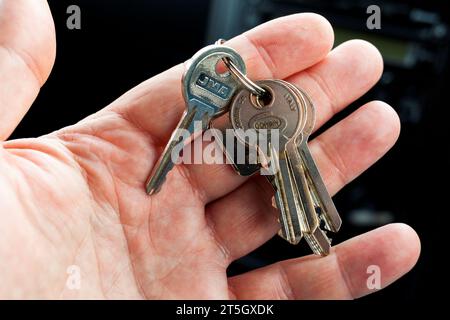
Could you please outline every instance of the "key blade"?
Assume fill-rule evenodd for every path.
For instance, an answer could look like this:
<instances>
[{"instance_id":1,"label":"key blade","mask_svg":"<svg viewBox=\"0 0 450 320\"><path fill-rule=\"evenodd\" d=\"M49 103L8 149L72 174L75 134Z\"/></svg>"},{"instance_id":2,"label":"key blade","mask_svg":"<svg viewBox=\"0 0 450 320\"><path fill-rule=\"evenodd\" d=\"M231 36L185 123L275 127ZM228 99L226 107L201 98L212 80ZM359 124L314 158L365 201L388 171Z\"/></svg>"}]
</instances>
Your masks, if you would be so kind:
<instances>
[{"instance_id":1,"label":"key blade","mask_svg":"<svg viewBox=\"0 0 450 320\"><path fill-rule=\"evenodd\" d=\"M289 165L284 151L280 152L281 156L279 158L279 153L273 146L269 145L271 166L274 172L273 177L273 183L276 188L276 193L275 198L280 212L281 236L291 244L298 244L302 237L302 231L300 225L299 216L301 208L299 205L297 191L291 178Z\"/></svg>"},{"instance_id":2,"label":"key blade","mask_svg":"<svg viewBox=\"0 0 450 320\"><path fill-rule=\"evenodd\" d=\"M292 224L289 218L289 214L285 209L282 203L283 202L281 198L280 192L276 192L275 195L275 200L277 208L278 209L280 213L279 214L280 230L278 234L278 235L291 244L295 245L299 243L301 239L301 236L296 236L294 231L292 227Z\"/></svg>"},{"instance_id":3,"label":"key blade","mask_svg":"<svg viewBox=\"0 0 450 320\"><path fill-rule=\"evenodd\" d=\"M188 144L200 134L201 134L207 125L207 119L206 115L201 113L197 107L188 108L188 111L184 113L176 129L173 133L166 147L154 167L149 177L146 182L145 188L148 195L152 195L159 192L165 180L167 175L174 167L173 156L173 152L174 148L182 144L179 149L180 153L184 146ZM198 127L194 126L196 121L198 121L202 124ZM186 136L184 130L188 131L190 135Z\"/></svg>"},{"instance_id":4,"label":"key blade","mask_svg":"<svg viewBox=\"0 0 450 320\"><path fill-rule=\"evenodd\" d=\"M309 188L305 170L296 146L294 141L290 141L286 146L289 158L289 163L291 170L292 176L296 187L298 191L298 194L301 200L301 204L303 209L302 214L300 221L301 228L304 233L310 233L318 227L319 227L319 221L314 205L314 201Z\"/></svg>"},{"instance_id":5,"label":"key blade","mask_svg":"<svg viewBox=\"0 0 450 320\"><path fill-rule=\"evenodd\" d=\"M329 239L325 233L320 228L316 228L316 230L311 234L304 234L304 236L308 244L313 252L318 255L325 256L329 254L331 249L331 244Z\"/></svg>"},{"instance_id":6,"label":"key blade","mask_svg":"<svg viewBox=\"0 0 450 320\"><path fill-rule=\"evenodd\" d=\"M319 213L325 224L326 229L333 232L338 232L342 224L342 221L330 195L327 190L319 171L308 147L306 140L299 145L299 152L305 165L306 176L307 176L314 202L320 211Z\"/></svg>"},{"instance_id":7,"label":"key blade","mask_svg":"<svg viewBox=\"0 0 450 320\"><path fill-rule=\"evenodd\" d=\"M280 230L278 231L278 235L288 242L292 244L293 240L291 234L294 234L290 230L289 223L287 220L287 213L284 209L280 195L278 191L278 186L277 186L275 177L272 175L267 175L266 177L269 182L272 186L275 192L274 196L272 199L272 206L279 210L279 216L278 220L280 224Z\"/></svg>"}]
</instances>

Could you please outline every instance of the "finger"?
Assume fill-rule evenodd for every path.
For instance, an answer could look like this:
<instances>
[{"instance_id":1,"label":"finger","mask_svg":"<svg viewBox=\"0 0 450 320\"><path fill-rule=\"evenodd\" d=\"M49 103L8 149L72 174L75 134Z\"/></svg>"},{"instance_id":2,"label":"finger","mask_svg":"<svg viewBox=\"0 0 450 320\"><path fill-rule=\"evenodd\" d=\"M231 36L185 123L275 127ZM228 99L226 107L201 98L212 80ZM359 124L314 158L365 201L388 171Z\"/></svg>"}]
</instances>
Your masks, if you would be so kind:
<instances>
[{"instance_id":1,"label":"finger","mask_svg":"<svg viewBox=\"0 0 450 320\"><path fill-rule=\"evenodd\" d=\"M414 230L405 224L391 224L354 238L334 247L330 255L322 258L310 256L281 262L234 277L229 280L230 291L239 299L349 299L361 297L376 291L379 279L381 288L384 288L409 271L417 262L420 252L420 241Z\"/></svg>"},{"instance_id":2,"label":"finger","mask_svg":"<svg viewBox=\"0 0 450 320\"><path fill-rule=\"evenodd\" d=\"M400 126L398 117L393 109L383 102L375 101L365 105L312 141L309 145L319 170L330 194L334 194L375 162L386 152L390 149L398 138ZM207 214L210 224L213 228L217 241L227 253L228 263L252 251L272 237L279 228L277 220L277 214L271 204L273 193L269 184L260 177L256 179L251 179L233 192L207 206Z\"/></svg>"},{"instance_id":3,"label":"finger","mask_svg":"<svg viewBox=\"0 0 450 320\"><path fill-rule=\"evenodd\" d=\"M46 1L40 0L5 0L0 3L0 109L0 140L5 140L12 132L30 107L49 74L55 58L55 39L53 21Z\"/></svg>"},{"instance_id":4,"label":"finger","mask_svg":"<svg viewBox=\"0 0 450 320\"><path fill-rule=\"evenodd\" d=\"M306 90L316 105L316 128L320 127L323 123L350 103L361 96L380 79L383 67L382 59L378 51L373 45L361 40L354 40L345 43L335 49L321 62L286 79ZM191 167L192 177L206 194L206 199L211 201L224 195L241 185L246 179L239 177L226 165L216 164L212 165L203 165Z\"/></svg>"},{"instance_id":5,"label":"finger","mask_svg":"<svg viewBox=\"0 0 450 320\"><path fill-rule=\"evenodd\" d=\"M379 81L383 71L383 60L381 55L377 48L368 42L361 40L351 40L342 44L336 48L321 62L308 69L291 76L286 80L304 89L310 95L316 106L316 129L320 127L329 119L351 103L363 95Z\"/></svg>"},{"instance_id":6,"label":"finger","mask_svg":"<svg viewBox=\"0 0 450 320\"><path fill-rule=\"evenodd\" d=\"M253 79L268 78L285 78L322 60L332 47L333 39L333 31L328 21L319 15L308 13L302 13L274 20L257 27L227 42L228 45L236 49L242 56L247 66L249 76ZM143 83L126 94L111 105L108 109L116 111L138 127L151 133L158 144L164 145L168 137L177 125L182 113L186 108L180 91L180 80L184 70L183 66L179 65Z\"/></svg>"}]
</instances>

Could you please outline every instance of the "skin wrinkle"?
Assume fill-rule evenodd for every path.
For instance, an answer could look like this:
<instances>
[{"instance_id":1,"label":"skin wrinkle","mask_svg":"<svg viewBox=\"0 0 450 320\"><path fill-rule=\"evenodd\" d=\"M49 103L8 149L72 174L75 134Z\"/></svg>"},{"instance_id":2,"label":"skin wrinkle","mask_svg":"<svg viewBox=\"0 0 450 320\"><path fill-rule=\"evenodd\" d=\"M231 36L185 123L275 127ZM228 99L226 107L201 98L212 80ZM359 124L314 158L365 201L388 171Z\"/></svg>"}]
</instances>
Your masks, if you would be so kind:
<instances>
[{"instance_id":1,"label":"skin wrinkle","mask_svg":"<svg viewBox=\"0 0 450 320\"><path fill-rule=\"evenodd\" d=\"M291 300L295 299L295 295L288 275L286 270L282 262L278 264L278 268L280 276L279 279L281 288L284 295L284 297L280 297L281 299L285 298L286 299Z\"/></svg>"},{"instance_id":2,"label":"skin wrinkle","mask_svg":"<svg viewBox=\"0 0 450 320\"><path fill-rule=\"evenodd\" d=\"M178 170L179 174L185 179L191 187L191 191L203 205L207 205L208 199L207 194L204 189L203 191L198 181L193 174L193 173L185 164L182 164L175 166L173 170Z\"/></svg>"},{"instance_id":3,"label":"skin wrinkle","mask_svg":"<svg viewBox=\"0 0 450 320\"><path fill-rule=\"evenodd\" d=\"M82 240L81 240L79 245L76 246L76 249L71 260L70 266L71 265L76 265L77 257L79 254L85 243L88 238L89 232L90 234L89 230L87 230L84 237L82 237ZM65 289L67 287L65 281L60 291L59 298L60 299L62 299L64 295Z\"/></svg>"},{"instance_id":4,"label":"skin wrinkle","mask_svg":"<svg viewBox=\"0 0 450 320\"><path fill-rule=\"evenodd\" d=\"M92 228L90 228L91 232L91 238L94 244L94 249L97 267L98 275L102 274L101 268L97 251L97 245L92 234ZM120 213L121 211L117 188L114 182L113 192L114 191L116 198L116 209L112 208L117 214L120 220L122 215ZM89 185L93 184L90 181L90 176L87 172L85 167L82 165L79 159L75 161L78 163L80 170L84 172L83 176L86 178L86 183ZM77 143L75 134L63 133L58 136L63 137L71 137L70 142ZM105 285L102 279L100 284L103 293L106 298L107 294L110 289L106 289ZM125 241L128 249L129 247L129 243L125 231L123 223L121 226ZM128 259L129 263L132 267L132 270L134 270L133 264L131 262L130 254L128 250ZM103 138L92 135L88 136L107 142ZM145 293L142 288L138 290L142 296L145 297ZM133 277L138 288L140 287L137 283L136 276L133 271ZM106 167L109 173L112 176L111 170L107 165ZM91 193L93 202L96 202L94 195ZM78 157L75 153L71 152L76 159ZM111 289L114 283L112 283L110 287ZM95 212L95 209L92 209L92 212ZM90 223L91 227L94 224ZM120 274L117 276L120 277Z\"/></svg>"},{"instance_id":5,"label":"skin wrinkle","mask_svg":"<svg viewBox=\"0 0 450 320\"><path fill-rule=\"evenodd\" d=\"M101 286L103 294L107 297L107 294L111 288L114 278L113 276L111 281L109 278L108 272L102 272L101 262L98 253L97 247L99 247L99 242L95 239L102 238L110 243L110 237L102 235L101 228L103 227L100 220L100 226L98 222L97 223L91 222L91 226L92 232L91 231L94 247L95 252L96 250L96 258L98 262L98 275L108 275L108 281L104 281L106 277L101 278ZM118 239L122 245L128 241L123 233L119 235L115 235L115 239ZM128 252L126 252L126 256L121 255L121 260L117 263L124 262L128 265L129 259L127 259L129 256ZM99 216L99 214L91 216L93 218ZM120 270L116 272L120 277ZM100 227L100 232L96 230ZM122 233L123 231L123 227L121 227ZM118 247L121 248L121 246ZM109 265L106 266L109 267ZM116 269L118 268L113 268Z\"/></svg>"},{"instance_id":6,"label":"skin wrinkle","mask_svg":"<svg viewBox=\"0 0 450 320\"><path fill-rule=\"evenodd\" d=\"M182 250L182 254L177 256L174 263L172 263L172 267L168 268L163 274L150 281L150 283L156 283L156 287L161 287L157 284L160 283L164 290L171 292L172 290L167 287L167 285L163 285L165 279L169 278L169 276L173 274L176 270L180 268L180 266L183 266L182 260L187 256L191 256L191 251L188 249L194 246L192 245L195 244L199 237L203 234L202 232L198 232L187 244L185 248ZM149 295L145 292L145 296L153 297L151 296L153 295Z\"/></svg>"},{"instance_id":7,"label":"skin wrinkle","mask_svg":"<svg viewBox=\"0 0 450 320\"><path fill-rule=\"evenodd\" d=\"M129 259L131 268L132 270L132 276L137 286L137 290L140 295L145 299L149 299L146 294L145 290L142 284L142 283L137 275L137 272L135 262L136 261L138 256L136 257L132 257L131 250L128 254ZM148 247L150 248L152 247L152 243L151 236L150 232L145 233L147 234L149 239L148 243L149 243ZM127 245L129 249L130 247L130 242L127 237L125 237L127 240ZM148 231L148 222L146 225ZM125 230L124 228L124 232L126 232ZM145 250L143 250L144 252L145 254Z\"/></svg>"},{"instance_id":8,"label":"skin wrinkle","mask_svg":"<svg viewBox=\"0 0 450 320\"><path fill-rule=\"evenodd\" d=\"M190 247L197 237L201 235L201 232L197 232L189 241L188 243L184 242L185 244L185 246L181 251L185 252L186 250L190 248ZM154 216L157 212L157 210L153 211L149 214L149 222L148 224L150 229L151 227L152 223L151 222L152 218L154 219L158 219L158 217L152 217L152 213ZM163 255L166 253L162 253L156 250L158 246L154 245L153 248L154 249L156 254L159 255ZM153 232L150 230L149 229L149 234L150 236ZM185 207L182 209L186 210L190 208ZM207 226L206 222L206 220L204 225Z\"/></svg>"},{"instance_id":9,"label":"skin wrinkle","mask_svg":"<svg viewBox=\"0 0 450 320\"><path fill-rule=\"evenodd\" d=\"M119 196L117 189L116 183L113 183L113 192L115 195L115 205L110 208L113 210L120 221L122 216L121 212L122 212L120 205ZM102 280L101 285L102 291L105 297L107 297L109 291L111 291L114 286L114 278L112 282L107 290L106 285ZM93 239L94 243L94 247L97 264L98 274L102 274L101 268L97 251L96 247L99 245ZM126 247L129 248L129 242L124 227L126 226L121 222L121 227L125 242L126 242ZM129 250L127 252L127 261L128 261L127 265L131 265L133 271L134 269L132 265ZM121 271L117 271L116 282L121 277ZM110 175L113 176L110 166L105 166ZM106 142L105 139L94 135L93 137L100 139ZM136 277L133 273L133 277L138 288L139 287L136 281ZM94 225L92 222L90 225ZM94 239L96 237L90 237ZM141 296L145 296L145 294ZM96 232L93 233L97 234Z\"/></svg>"},{"instance_id":10,"label":"skin wrinkle","mask_svg":"<svg viewBox=\"0 0 450 320\"><path fill-rule=\"evenodd\" d=\"M66 230L69 234L71 239L77 239L77 238L71 229L71 228L66 227L66 224L62 223L58 224L61 225L62 225L65 231ZM55 244L54 245L49 237L49 236L44 235L44 236L51 245L56 249L58 249L58 248ZM88 211L93 212L94 212L94 209L91 205L91 210ZM23 160L30 160L25 158L24 158L22 157ZM54 217L59 218L58 214ZM55 227L57 225L56 222L54 223ZM27 211L31 212L34 210L29 210ZM61 218L59 222L63 222ZM59 231L58 227L55 231ZM59 232L55 232L51 234L54 234ZM42 228L38 228L42 230L44 229ZM26 177L23 179L26 180ZM36 223L38 223L37 221L36 219ZM40 168L39 166L38 168ZM48 216L47 217L48 219Z\"/></svg>"},{"instance_id":11,"label":"skin wrinkle","mask_svg":"<svg viewBox=\"0 0 450 320\"><path fill-rule=\"evenodd\" d=\"M29 210L24 210L24 211L33 213L24 215L30 223L36 227L40 231L39 234L41 234L47 242L56 248L56 246L51 239L48 234L43 227L41 222L37 218L35 213L34 206L31 206L29 201L25 201L27 202L22 202L22 206L23 206ZM15 194L22 194L21 190L23 190L19 181L22 180L17 178L17 175L22 176L24 181L26 177L23 171L16 169L14 179L13 176L9 176L9 180L13 182L16 187L17 191ZM30 199L31 189L28 188L25 193L24 199ZM23 157L17 157L21 160L35 166L35 163ZM54 231L56 232L59 230L55 227ZM53 234L55 232L50 232Z\"/></svg>"},{"instance_id":12,"label":"skin wrinkle","mask_svg":"<svg viewBox=\"0 0 450 320\"><path fill-rule=\"evenodd\" d=\"M104 292L105 297L114 297L112 292L115 288L119 288L116 286L121 277L125 272L126 271L131 269L133 274L134 272L134 271L129 254L129 252L127 252L127 259L122 263L123 267L117 269L112 276L110 282L107 289L105 287ZM139 290L138 286L135 280L134 274L133 275L133 279L135 283L137 289L140 296L143 297L143 296Z\"/></svg>"},{"instance_id":13,"label":"skin wrinkle","mask_svg":"<svg viewBox=\"0 0 450 320\"><path fill-rule=\"evenodd\" d=\"M14 161L18 161L19 158L28 164L31 164L34 168L39 170L41 172L49 174L53 173L51 166L47 166L54 158L47 154L39 150L22 148L18 149L14 148L15 149L7 149L10 156L14 157ZM41 160L45 157L45 160L50 160L45 165L41 165L46 162Z\"/></svg>"},{"instance_id":14,"label":"skin wrinkle","mask_svg":"<svg viewBox=\"0 0 450 320\"><path fill-rule=\"evenodd\" d=\"M149 241L149 247L153 250L156 255L160 256L161 254L158 249L158 245L157 247L156 242L153 238L153 234L152 230L153 226L152 220L158 218L154 216L160 214L158 209L157 211L151 207L159 208L160 207L158 202L157 202L155 206L155 201L159 201L158 200L158 199L153 198L151 202L151 206L148 216L147 221L147 225Z\"/></svg>"},{"instance_id":15,"label":"skin wrinkle","mask_svg":"<svg viewBox=\"0 0 450 320\"><path fill-rule=\"evenodd\" d=\"M353 289L351 285L350 286L351 281L349 281L349 276L340 259L339 249L340 248L337 247L333 248L334 260L338 270L338 272L346 288L348 293L348 297L351 299L355 299L356 297L354 293L353 294Z\"/></svg>"},{"instance_id":16,"label":"skin wrinkle","mask_svg":"<svg viewBox=\"0 0 450 320\"><path fill-rule=\"evenodd\" d=\"M114 110L108 111L116 115L123 120L133 128L135 128L139 134L141 134L147 138L149 140L148 143L149 146L157 147L159 145L155 143L154 138L154 137L140 125L138 121L133 121L131 118L131 114L126 112L123 112L119 110Z\"/></svg>"},{"instance_id":17,"label":"skin wrinkle","mask_svg":"<svg viewBox=\"0 0 450 320\"><path fill-rule=\"evenodd\" d=\"M28 71L32 74L34 79L36 80L37 84L38 92L40 87L44 84L47 77L42 75L41 74L38 65L37 61L33 58L34 57L23 50L21 50L21 54L14 49L8 46L4 43L0 43L0 48L3 48L7 52L8 52L11 58L22 63Z\"/></svg>"},{"instance_id":18,"label":"skin wrinkle","mask_svg":"<svg viewBox=\"0 0 450 320\"><path fill-rule=\"evenodd\" d=\"M274 74L272 70L276 70L275 68L276 66L273 59L267 50L263 47L258 44L257 40L252 38L249 34L242 34L243 38L246 39L249 44L255 49L258 54L259 59L258 60L258 61L262 61L266 71L265 71L268 76L268 78L274 78Z\"/></svg>"},{"instance_id":19,"label":"skin wrinkle","mask_svg":"<svg viewBox=\"0 0 450 320\"><path fill-rule=\"evenodd\" d=\"M238 300L238 297L236 293L235 294L235 289L232 283L233 282L228 281L228 295L231 300Z\"/></svg>"},{"instance_id":20,"label":"skin wrinkle","mask_svg":"<svg viewBox=\"0 0 450 320\"><path fill-rule=\"evenodd\" d=\"M139 233L139 228L143 228L148 231L144 233L149 240L144 242L146 247L142 248L142 252L135 252L132 256L132 249L128 253L129 263L132 271L132 275L136 285L138 293L145 299L149 299L145 292L145 290L142 284L137 275L136 264L136 260L140 258L140 256L146 254L147 250L151 250L154 247L153 242L149 228L149 224L148 221L139 226L130 226L134 229L138 229L136 233ZM127 248L131 249L131 244L129 232L125 229L126 225L124 225L123 230L127 244Z\"/></svg>"},{"instance_id":21,"label":"skin wrinkle","mask_svg":"<svg viewBox=\"0 0 450 320\"><path fill-rule=\"evenodd\" d=\"M95 256L95 263L99 277L99 281L100 291L102 294L104 298L106 298L103 277L99 276L103 273L101 273L102 267L101 269L100 262L97 247L97 243L95 239L95 237L93 233L94 228L92 223L90 223L89 226L89 232L91 236L90 237L93 244L94 258ZM90 219L91 220L92 219L92 215L91 214Z\"/></svg>"},{"instance_id":22,"label":"skin wrinkle","mask_svg":"<svg viewBox=\"0 0 450 320\"><path fill-rule=\"evenodd\" d=\"M85 173L82 175L86 177L86 183L88 186L89 191L90 189L89 196L91 202L96 203L100 205L100 203L104 203L106 201L101 201L101 199L96 196L96 188L91 188L91 186L95 186L95 181L96 181L95 177L94 180L92 176L93 175L88 172L87 166L83 165L81 159L83 157L76 156L80 159L79 161L78 159L81 170ZM117 212L116 210L117 214L120 214ZM93 170L96 171L98 170Z\"/></svg>"},{"instance_id":23,"label":"skin wrinkle","mask_svg":"<svg viewBox=\"0 0 450 320\"><path fill-rule=\"evenodd\" d=\"M23 116L26 113L27 109L20 106L14 103L5 103L6 106L10 108L17 108L16 114L8 113L5 112L4 114L0 113L4 122L1 127L0 134L0 141L8 139L12 132L17 126L18 122ZM26 71L27 69L32 77L28 80L34 79L35 83L28 82L30 89L29 96L26 97L26 101L34 100L38 94L40 90L40 86L39 81L36 77L36 75L19 55L12 49L7 46L0 44L0 49L4 49L7 54L10 55L12 60L18 61L24 65ZM1 84L13 91L17 91L17 86L10 87L5 84Z\"/></svg>"},{"instance_id":24,"label":"skin wrinkle","mask_svg":"<svg viewBox=\"0 0 450 320\"><path fill-rule=\"evenodd\" d=\"M246 213L246 217L250 222L258 216L262 215L266 215L270 218L277 217L272 215L272 211L265 210L267 207L272 208L271 200L273 195L272 187L270 185L264 178L255 177L249 181L255 189L261 191L258 193L264 195L260 199L264 202L265 206L263 205L257 207L253 205L248 207L241 207L239 212ZM216 224L214 221L214 217L216 213L214 212L215 204L220 206L220 199L213 202L206 207L206 217L208 222L214 227L214 231L219 239L221 238L217 229L216 228ZM233 254L231 249L229 249L230 245L228 245L222 240L219 242L224 246L228 253L228 259L227 261L228 265L233 261L241 257L243 254L235 253ZM240 188L244 193L246 188L249 188L249 185L242 185ZM275 225L279 225L277 220L275 218L273 221ZM220 214L227 214L227 212L220 212ZM245 224L243 221L240 225ZM277 233L275 231L273 234ZM250 212L248 208L251 210Z\"/></svg>"},{"instance_id":25,"label":"skin wrinkle","mask_svg":"<svg viewBox=\"0 0 450 320\"><path fill-rule=\"evenodd\" d=\"M140 291L141 290L140 286L137 281L136 275L134 273L134 267L131 260L129 243L127 233L125 229L126 225L123 222L123 216L121 207L119 199L120 199L119 192L118 193L116 182L113 183L113 188L117 201L116 205L118 210L117 212L121 226L122 231L126 244L127 249L128 247L127 254L127 267L131 267L133 279L138 289L139 294L145 297L145 293ZM113 279L109 289L106 290L105 295L107 296L108 292L114 288L115 283L119 280L121 275L121 271L117 271L117 275ZM113 176L113 174L108 166L109 173Z\"/></svg>"},{"instance_id":26,"label":"skin wrinkle","mask_svg":"<svg viewBox=\"0 0 450 320\"><path fill-rule=\"evenodd\" d=\"M80 169L85 172L86 182L89 187L88 189L91 190L92 200L97 203L99 202L103 203L104 201L97 198L92 190L96 190L95 184L95 180L92 180L92 174L88 173L91 171L98 172L98 169L90 170L88 171L87 167L83 163L83 156L78 155L73 151L75 146L67 146L68 149L71 150L73 155L79 165ZM70 142L74 144L77 147L81 145L85 145L86 144L76 139L80 137L86 138L89 141L90 145L95 146L94 149L98 147L91 139L101 143L106 143L116 147L113 143L106 140L93 134L81 133L65 133L59 137L64 140L68 135L72 137L71 138ZM119 216L120 214L118 206L119 201L115 196L113 209ZM111 177L113 176L110 169L105 161L98 161L95 163L100 163L104 164L103 168L107 170ZM95 155L95 157L101 159L101 156L95 152L89 152L90 156ZM106 202L111 202L110 200Z\"/></svg>"},{"instance_id":27,"label":"skin wrinkle","mask_svg":"<svg viewBox=\"0 0 450 320\"><path fill-rule=\"evenodd\" d=\"M61 132L62 133L58 133L58 137L60 140L62 145L71 153L74 160L77 166L77 168L83 178L88 186L89 186L89 176L86 170L80 164L79 158L78 155L71 151L71 148L65 145L66 142L72 143L76 143L76 135L71 133ZM94 197L92 194L90 197L92 201L94 201Z\"/></svg>"},{"instance_id":28,"label":"skin wrinkle","mask_svg":"<svg viewBox=\"0 0 450 320\"><path fill-rule=\"evenodd\" d=\"M324 81L318 72L313 72L307 69L302 71L302 75L304 75L308 78L312 79L312 82L318 87L321 94L319 95L324 98L325 98L328 106L328 113L327 118L330 118L339 111L339 109L333 101L332 97L333 97L331 90L327 85L323 83ZM313 129L316 130L317 128Z\"/></svg>"},{"instance_id":29,"label":"skin wrinkle","mask_svg":"<svg viewBox=\"0 0 450 320\"><path fill-rule=\"evenodd\" d=\"M38 62L34 57L34 56L30 54L25 50L19 49L18 47L19 51L17 51L11 48L8 48L11 52L17 56L26 66L31 72L36 79L40 88L45 82L47 77L43 75L39 67L39 63ZM4 44L3 47L5 48Z\"/></svg>"},{"instance_id":30,"label":"skin wrinkle","mask_svg":"<svg viewBox=\"0 0 450 320\"><path fill-rule=\"evenodd\" d=\"M349 183L351 179L348 173L348 170L337 147L324 141L320 136L313 140L319 147L322 155L328 159L328 163L333 166L334 170L332 171L336 172L340 180L337 184L346 186L345 185ZM336 190L330 190L334 196L335 192L336 194ZM329 189L329 186L326 187Z\"/></svg>"},{"instance_id":31,"label":"skin wrinkle","mask_svg":"<svg viewBox=\"0 0 450 320\"><path fill-rule=\"evenodd\" d=\"M205 180L204 177L216 176L218 177L222 176L226 174L231 174L235 178L243 181L244 183L247 179L244 177L237 175L231 165L225 163L225 159L223 164L217 164L207 165L204 163L199 166L186 165L186 168L190 170L198 188L204 190L205 196L204 203L208 205L220 198L230 194L233 190L228 191L224 194L223 188L219 191L220 193L215 192L211 192L208 188L205 187L205 184L211 185L211 180ZM202 153L205 149L207 147L208 143L203 143L202 148ZM216 148L220 149L221 148L216 145ZM218 142L215 141L212 143L216 144ZM221 181L220 177L217 181ZM199 167L202 170L198 170Z\"/></svg>"},{"instance_id":32,"label":"skin wrinkle","mask_svg":"<svg viewBox=\"0 0 450 320\"><path fill-rule=\"evenodd\" d=\"M219 252L223 255L224 264L229 265L233 260L231 253L227 246L222 239L216 229L216 225L212 219L211 219L210 215L206 214L205 217L207 224L209 228L209 232L215 243Z\"/></svg>"},{"instance_id":33,"label":"skin wrinkle","mask_svg":"<svg viewBox=\"0 0 450 320\"><path fill-rule=\"evenodd\" d=\"M48 78L56 57L55 27L51 15L50 9L46 1L42 2L42 6L38 8L39 5L33 6L22 1L16 3L17 7L13 5L8 6L7 1L0 1L0 22L5 30L3 41L1 41L0 46L10 50L21 60L34 77L39 84L38 89L42 86ZM37 32L34 38L34 46L25 43L24 38L25 34L32 30ZM17 20L20 29L11 28L7 20ZM25 9L30 16L26 21L22 19ZM33 29L30 28L29 20L34 22Z\"/></svg>"},{"instance_id":34,"label":"skin wrinkle","mask_svg":"<svg viewBox=\"0 0 450 320\"><path fill-rule=\"evenodd\" d=\"M120 201L118 201L119 215L119 218L121 222L122 231L124 235L124 239L125 239L128 250L127 254L128 262L127 266L131 268L132 272L132 276L137 288L139 295L145 299L147 299L145 292L143 288L136 275L136 271L134 263L134 259L132 259L131 254L129 236L129 231L126 230L126 226L139 229L139 226L131 226L126 224L123 220L123 214L119 213L122 212L120 205ZM119 193L118 193L116 184L114 184L115 188L114 188L117 199L120 199ZM114 280L110 287L111 291L114 286ZM121 274L119 270L117 277L117 281ZM148 234L150 238L150 233L148 233ZM151 203L154 201L150 201Z\"/></svg>"}]
</instances>

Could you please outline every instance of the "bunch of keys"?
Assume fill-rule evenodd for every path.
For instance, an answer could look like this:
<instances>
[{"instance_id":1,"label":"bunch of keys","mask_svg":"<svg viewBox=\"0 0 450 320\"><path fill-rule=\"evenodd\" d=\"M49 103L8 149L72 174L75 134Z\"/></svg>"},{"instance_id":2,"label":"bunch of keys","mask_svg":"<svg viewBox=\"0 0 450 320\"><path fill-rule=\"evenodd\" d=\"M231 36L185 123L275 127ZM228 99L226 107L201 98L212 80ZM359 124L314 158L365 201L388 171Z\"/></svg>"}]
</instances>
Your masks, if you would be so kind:
<instances>
[{"instance_id":1,"label":"bunch of keys","mask_svg":"<svg viewBox=\"0 0 450 320\"><path fill-rule=\"evenodd\" d=\"M183 92L187 108L177 128L186 129L192 134L188 139L180 134L176 129L146 184L147 193L152 194L159 190L167 174L174 167L172 151L177 144L185 145L207 128L215 128L215 137L237 173L244 176L250 176L265 168L270 164L271 172L267 177L274 189L276 206L280 212L280 236L292 244L298 244L303 236L314 253L320 255L327 255L330 251L331 242L325 231L337 232L341 225L341 220L308 148L307 142L315 123L315 111L312 101L302 90L287 82L280 80L267 80L254 82L247 78L245 64L240 56L234 50L219 44L202 49L192 58L183 77ZM249 142L245 133L250 130L266 132L266 139ZM235 149L242 146L245 153L244 161L237 161ZM230 71L219 75L216 66L221 60ZM269 142L268 136L273 136L276 132L278 138L278 147ZM257 162L249 162L249 155L254 151L257 155ZM223 138L232 131L233 144ZM193 125L194 120L201 121L201 128L196 129Z\"/></svg>"},{"instance_id":2,"label":"bunch of keys","mask_svg":"<svg viewBox=\"0 0 450 320\"><path fill-rule=\"evenodd\" d=\"M241 163L236 161L235 144L228 145L226 140L221 140L225 133L231 129L236 135L235 143L240 143L244 145L247 154L253 149L265 149L267 154L263 155L266 163L271 162L273 174L267 176L275 191L275 203L280 212L280 236L292 244L298 244L303 236L314 253L320 255L326 255L330 252L331 242L324 230L337 232L341 225L341 219L327 190L308 147L307 141L314 127L315 121L315 111L311 99L301 90L289 83L281 80L266 80L255 82L258 87L266 89L270 96L270 102L258 102L257 91L245 88L237 92L230 106L229 115L224 115L212 121L211 127L223 133L215 136L237 173L246 176L250 176L261 170L261 163ZM261 128L279 131L279 145L278 149L268 146L248 145L243 134L248 130L261 130ZM268 143L270 139L262 139L264 143ZM248 154L245 159L249 159Z\"/></svg>"}]
</instances>

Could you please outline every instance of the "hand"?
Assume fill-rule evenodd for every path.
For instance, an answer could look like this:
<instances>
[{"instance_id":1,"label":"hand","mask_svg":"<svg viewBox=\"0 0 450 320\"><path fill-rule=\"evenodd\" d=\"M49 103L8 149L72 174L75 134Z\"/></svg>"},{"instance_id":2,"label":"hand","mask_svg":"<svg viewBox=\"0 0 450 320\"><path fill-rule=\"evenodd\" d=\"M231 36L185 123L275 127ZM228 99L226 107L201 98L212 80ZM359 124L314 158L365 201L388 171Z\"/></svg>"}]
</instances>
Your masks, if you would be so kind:
<instances>
[{"instance_id":1,"label":"hand","mask_svg":"<svg viewBox=\"0 0 450 320\"><path fill-rule=\"evenodd\" d=\"M237 176L228 165L178 165L172 171L160 193L149 197L143 190L144 182L185 108L180 91L180 80L184 66L179 65L141 84L104 109L77 124L39 138L5 141L28 109L50 72L55 56L55 38L51 16L45 0L3 0L0 9L0 144L0 296L4 298L150 298L279 299L356 298L372 292L366 286L368 265L380 266L382 287L394 281L413 267L419 255L420 243L416 234L410 227L400 224L388 225L335 246L329 256L321 258L311 256L285 261L228 279L225 270L231 262L257 248L273 236L279 228L276 211L271 205L272 189L261 176L249 179ZM243 56L252 79L271 78L285 79L306 89L317 106L317 128L377 83L382 71L382 57L371 44L358 40L346 42L330 52L333 41L332 28L324 18L314 14L298 14L269 22L227 42ZM399 120L392 108L382 102L374 101L363 106L310 143L311 148L330 193L335 193L381 157L395 142L399 133ZM70 290L67 286L67 267L77 265L81 273L80 290Z\"/></svg>"}]
</instances>

